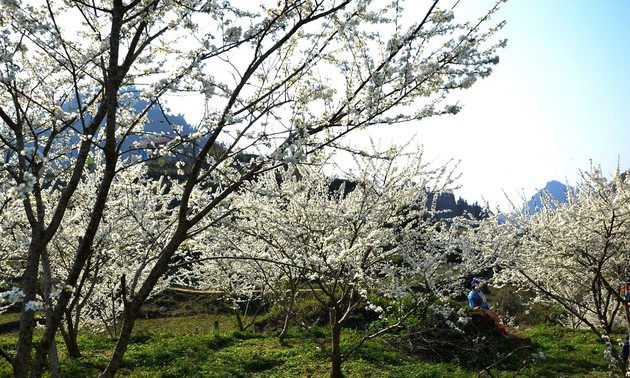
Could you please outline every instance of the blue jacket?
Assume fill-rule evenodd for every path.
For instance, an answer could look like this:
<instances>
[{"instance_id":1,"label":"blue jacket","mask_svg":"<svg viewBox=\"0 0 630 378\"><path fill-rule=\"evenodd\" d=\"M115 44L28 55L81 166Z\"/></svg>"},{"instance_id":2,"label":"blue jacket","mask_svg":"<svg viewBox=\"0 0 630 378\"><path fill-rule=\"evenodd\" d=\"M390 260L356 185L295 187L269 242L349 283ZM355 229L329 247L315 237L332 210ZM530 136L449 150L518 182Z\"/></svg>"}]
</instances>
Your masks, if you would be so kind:
<instances>
[{"instance_id":1,"label":"blue jacket","mask_svg":"<svg viewBox=\"0 0 630 378\"><path fill-rule=\"evenodd\" d=\"M469 306L472 310L476 307L481 307L481 308L489 310L489 306L488 305L484 300L482 296L477 292L478 291L474 289L472 290L471 290L467 297Z\"/></svg>"}]
</instances>

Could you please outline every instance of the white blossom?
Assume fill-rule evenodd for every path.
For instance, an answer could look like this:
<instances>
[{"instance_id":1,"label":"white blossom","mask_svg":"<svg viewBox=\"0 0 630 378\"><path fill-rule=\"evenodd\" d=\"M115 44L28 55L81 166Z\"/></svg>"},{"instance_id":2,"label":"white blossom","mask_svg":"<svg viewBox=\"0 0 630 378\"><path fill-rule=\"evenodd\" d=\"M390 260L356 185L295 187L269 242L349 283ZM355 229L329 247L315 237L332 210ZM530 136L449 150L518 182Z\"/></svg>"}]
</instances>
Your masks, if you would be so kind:
<instances>
[{"instance_id":1,"label":"white blossom","mask_svg":"<svg viewBox=\"0 0 630 378\"><path fill-rule=\"evenodd\" d=\"M44 303L41 301L27 301L29 302L25 303L24 308L25 311L40 311L44 309Z\"/></svg>"}]
</instances>

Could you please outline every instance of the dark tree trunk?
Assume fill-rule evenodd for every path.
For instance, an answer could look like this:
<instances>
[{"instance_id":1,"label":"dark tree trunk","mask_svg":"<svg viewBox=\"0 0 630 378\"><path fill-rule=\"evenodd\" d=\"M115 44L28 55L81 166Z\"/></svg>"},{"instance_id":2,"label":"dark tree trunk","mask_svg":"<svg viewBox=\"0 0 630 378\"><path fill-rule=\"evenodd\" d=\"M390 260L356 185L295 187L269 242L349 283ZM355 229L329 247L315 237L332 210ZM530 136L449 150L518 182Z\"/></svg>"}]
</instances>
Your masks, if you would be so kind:
<instances>
[{"instance_id":1,"label":"dark tree trunk","mask_svg":"<svg viewBox=\"0 0 630 378\"><path fill-rule=\"evenodd\" d=\"M49 353L50 372L52 378L58 378L62 376L61 373L61 367L59 361L57 350L57 343L53 340Z\"/></svg>"},{"instance_id":2,"label":"dark tree trunk","mask_svg":"<svg viewBox=\"0 0 630 378\"><path fill-rule=\"evenodd\" d=\"M239 331L243 332L244 331L244 327L242 319L239 313L238 309L234 309L234 314L237 326Z\"/></svg>"},{"instance_id":3,"label":"dark tree trunk","mask_svg":"<svg viewBox=\"0 0 630 378\"><path fill-rule=\"evenodd\" d=\"M338 323L334 323L331 328L332 347L331 356L331 378L342 378L343 376L341 368L342 364L342 358L340 346L341 327Z\"/></svg>"},{"instance_id":4,"label":"dark tree trunk","mask_svg":"<svg viewBox=\"0 0 630 378\"><path fill-rule=\"evenodd\" d=\"M285 318L283 323L283 327L279 335L279 344L284 345L285 338L288 331L289 321L293 313L294 308L296 299L297 290L298 290L296 285L291 276L289 280L289 285L291 293L290 300Z\"/></svg>"},{"instance_id":5,"label":"dark tree trunk","mask_svg":"<svg viewBox=\"0 0 630 378\"><path fill-rule=\"evenodd\" d=\"M78 334L73 324L71 315L71 311L72 310L68 309L65 311L66 327L60 327L62 336L63 336L66 347L69 357L74 359L78 359L82 357L78 344L77 340Z\"/></svg>"},{"instance_id":6,"label":"dark tree trunk","mask_svg":"<svg viewBox=\"0 0 630 378\"><path fill-rule=\"evenodd\" d=\"M137 315L136 317L138 311L131 308L125 308L123 315L121 330L115 350L106 369L101 373L100 378L113 378L118 370L122 362L130 341L133 328Z\"/></svg>"},{"instance_id":7,"label":"dark tree trunk","mask_svg":"<svg viewBox=\"0 0 630 378\"><path fill-rule=\"evenodd\" d=\"M162 251L153 268L138 291L128 300L127 286L125 276L121 277L122 294L124 306L121 329L116 347L108 365L105 370L101 373L100 378L113 378L118 370L122 362L130 341L134 325L141 307L144 303L159 280L169 268L170 259L186 237L187 226L180 226L175 232L170 242Z\"/></svg>"},{"instance_id":8,"label":"dark tree trunk","mask_svg":"<svg viewBox=\"0 0 630 378\"><path fill-rule=\"evenodd\" d=\"M32 242L29 248L25 271L24 272L22 289L25 295L24 300L24 305L22 309L20 320L20 329L18 337L16 356L13 361L13 370L15 378L25 378L30 375L31 369L35 370L38 367L34 366L32 355L33 339L33 333L35 322L35 316L34 311L26 309L26 304L36 298L40 258L44 248L43 235L35 230L33 230Z\"/></svg>"}]
</instances>

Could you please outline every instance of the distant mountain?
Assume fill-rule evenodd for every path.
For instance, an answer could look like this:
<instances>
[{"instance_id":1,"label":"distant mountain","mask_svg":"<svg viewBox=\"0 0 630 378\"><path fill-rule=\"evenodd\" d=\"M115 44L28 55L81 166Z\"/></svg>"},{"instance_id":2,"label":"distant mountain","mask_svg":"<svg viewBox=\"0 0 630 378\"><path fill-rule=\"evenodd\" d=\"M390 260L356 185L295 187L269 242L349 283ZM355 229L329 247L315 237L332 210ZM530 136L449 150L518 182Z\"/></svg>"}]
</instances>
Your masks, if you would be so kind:
<instances>
[{"instance_id":1,"label":"distant mountain","mask_svg":"<svg viewBox=\"0 0 630 378\"><path fill-rule=\"evenodd\" d=\"M166 113L158 104L153 104L146 112L146 121L143 125L142 129L127 136L121 147L122 155L126 155L135 151L134 144L141 142L150 142L155 139L164 138L174 138L179 135L186 136L196 132L196 128L188 123L182 114L175 115ZM150 104L148 101L140 97L140 92L132 87L124 89L126 94L131 94L132 96L123 100L119 100L119 105L123 108L133 109L137 114L141 114ZM62 105L64 111L71 112L76 111L77 107L77 101L71 101ZM76 143L79 139L79 135L73 133L70 138L71 142ZM84 114L86 124L92 120L92 115L89 113ZM74 129L81 129L80 121L76 121Z\"/></svg>"},{"instance_id":2,"label":"distant mountain","mask_svg":"<svg viewBox=\"0 0 630 378\"><path fill-rule=\"evenodd\" d=\"M543 189L539 190L536 194L533 195L531 199L527 202L525 210L530 214L534 214L543 208L543 199L545 195L550 195L552 198L561 203L566 203L568 199L568 187L564 184L558 181L554 180L548 182Z\"/></svg>"},{"instance_id":3,"label":"distant mountain","mask_svg":"<svg viewBox=\"0 0 630 378\"><path fill-rule=\"evenodd\" d=\"M435 219L449 219L458 216L467 215L472 217L475 219L480 220L488 217L489 215L488 211L477 203L470 204L464 199L460 197L456 201L454 194L451 192L442 192L437 194L437 198L435 198L435 193L427 193L427 206L433 206L433 201L435 201L435 208L438 212Z\"/></svg>"},{"instance_id":4,"label":"distant mountain","mask_svg":"<svg viewBox=\"0 0 630 378\"><path fill-rule=\"evenodd\" d=\"M187 122L182 114L175 115L166 113L156 104L149 108L146 114L147 121L144 124L143 130L138 133L131 134L125 140L122 147L123 154L132 150L135 143L144 142L165 138L171 139L178 135L186 136L191 134L197 130ZM126 105L131 107L138 113L142 112L149 104L148 101L136 97Z\"/></svg>"}]
</instances>

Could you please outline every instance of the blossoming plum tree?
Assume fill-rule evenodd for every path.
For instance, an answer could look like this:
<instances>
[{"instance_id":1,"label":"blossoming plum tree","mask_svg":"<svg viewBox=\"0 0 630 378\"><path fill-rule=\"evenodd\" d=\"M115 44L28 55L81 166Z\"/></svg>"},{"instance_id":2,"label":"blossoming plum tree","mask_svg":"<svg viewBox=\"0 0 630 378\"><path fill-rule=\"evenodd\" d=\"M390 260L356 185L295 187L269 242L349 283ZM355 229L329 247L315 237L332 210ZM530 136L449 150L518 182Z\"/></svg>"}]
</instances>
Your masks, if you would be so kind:
<instances>
[{"instance_id":1,"label":"blossoming plum tree","mask_svg":"<svg viewBox=\"0 0 630 378\"><path fill-rule=\"evenodd\" d=\"M490 38L502 26L485 26L498 4L476 22L457 23L449 6L440 9L437 1L429 3L416 19L405 18L404 1L394 3L364 0L271 1L240 3L193 0L33 1L3 0L0 9L0 173L5 189L1 212L27 221L28 236L22 242L18 290L23 304L16 352L1 351L1 356L11 363L16 377L41 376L53 341L75 291L94 254L96 241L103 227L115 177L136 162L132 139L154 137L143 127L150 106L165 106L168 97L197 92L202 98L205 112L194 134L184 135L180 126L167 122L169 141L156 152L168 155L194 138L202 143L190 153L185 180L179 187L176 207L157 211L171 211L175 220L169 232L152 247L156 252L123 300L123 314L116 348L102 376L113 377L123 359L138 311L166 272L181 244L205 226L206 220L221 216L223 204L237 189L260 172L288 162L296 162L315 151L334 145L353 130L376 124L393 124L456 111L458 107L444 102L451 90L469 87L478 78L487 76L497 62L496 51L504 43ZM67 269L58 278L40 276L56 251L49 247L72 212L70 205L87 181L82 179L90 169L101 172L97 183L88 183L95 194L85 206L78 238L66 246ZM46 311L49 315L41 339L33 341L37 297L48 277L64 288ZM133 91L139 92L148 105L139 105ZM225 142L227 148L217 154L214 145ZM243 163L243 153L257 156ZM49 197L46 191L54 189L58 193ZM105 157L95 161L97 152Z\"/></svg>"},{"instance_id":2,"label":"blossoming plum tree","mask_svg":"<svg viewBox=\"0 0 630 378\"><path fill-rule=\"evenodd\" d=\"M122 312L124 293L133 292L137 283L146 272L146 268L155 257L161 241L168 236L173 220L173 213L164 211L177 196L177 189L167 190L166 181L148 179L146 165L134 165L120 172L112 181L111 198L104 212L102 223L96 235L91 254L76 285L72 287L63 286L62 278L67 276L72 258L72 247L83 234L88 211L97 194L93 189L100 180L103 172L97 170L85 172L82 183L68 205L67 214L49 245L43 258L42 273L47 281L47 289L39 293L36 299L50 309L63 289L71 292L71 299L64 312L64 322L60 327L69 356L80 357L76 338L80 328L87 328L93 331L107 329L114 337L119 327L118 321ZM3 243L0 247L0 251L9 263L4 265L1 277L6 280L16 277L20 271L15 269L24 263L21 251L27 244L29 232L27 220L13 216L3 217ZM42 191L42 196L50 200L59 195L59 191L50 187ZM154 294L168 286L168 282L163 280L154 287ZM129 277L130 281L123 287L122 277Z\"/></svg>"},{"instance_id":3,"label":"blossoming plum tree","mask_svg":"<svg viewBox=\"0 0 630 378\"><path fill-rule=\"evenodd\" d=\"M288 167L269 172L246 184L233 196L234 222L226 225L229 229L222 231L212 230L197 240L196 255L205 263L196 265L196 281L210 287L229 288L239 284L247 273L241 274L234 281L225 276L223 283L217 282L214 265L230 256L249 257L251 264L246 272L259 270L258 277L273 276L278 287L287 288L287 311L290 315L299 289L309 292L329 316L330 341L318 340L323 350L329 354L332 363L331 377L341 377L341 362L348 356L340 349L340 335L353 315L365 309L389 320L375 329L367 329L364 337L353 350L364 342L398 326L413 310L414 306L403 308L401 302L430 305L430 298L443 298L462 290L457 286L469 272L469 266L448 261L448 255L467 253L458 236L466 231L465 223L455 220L452 227L437 227L434 209L430 206L429 193L438 193L453 180L446 168L431 169L422 159L421 150L410 157L393 149L379 157L355 157L356 172L339 188L333 188L333 180L323 172L323 165L316 163ZM268 281L260 280L257 288L261 289ZM303 323L307 330L314 325Z\"/></svg>"},{"instance_id":4,"label":"blossoming plum tree","mask_svg":"<svg viewBox=\"0 0 630 378\"><path fill-rule=\"evenodd\" d=\"M582 174L582 181L568 192L568 203L558 203L550 197L544 198L542 211L532 214L518 213L508 217L504 223L488 222L478 229L477 238L486 253L486 258L500 268L495 278L498 282L509 283L538 294L538 298L560 304L575 321L588 327L607 345L606 353L621 369L625 369L625 364L621 363L616 346L612 338L613 326L622 318L627 327L628 304L622 288L630 274L630 187L627 177L618 171L611 179L607 179L598 168Z\"/></svg>"}]
</instances>

